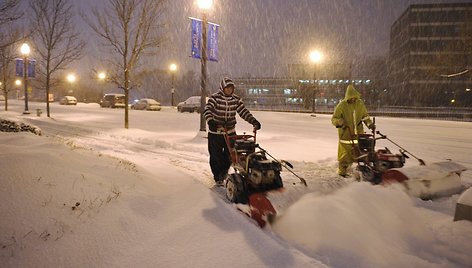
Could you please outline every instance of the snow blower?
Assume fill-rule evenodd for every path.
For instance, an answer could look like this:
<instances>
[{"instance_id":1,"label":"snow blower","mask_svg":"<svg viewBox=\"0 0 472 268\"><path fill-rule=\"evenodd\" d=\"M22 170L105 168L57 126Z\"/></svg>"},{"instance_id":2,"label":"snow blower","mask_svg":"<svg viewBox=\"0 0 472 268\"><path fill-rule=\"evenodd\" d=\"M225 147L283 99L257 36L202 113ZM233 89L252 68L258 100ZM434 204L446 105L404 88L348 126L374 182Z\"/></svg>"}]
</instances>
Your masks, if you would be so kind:
<instances>
[{"instance_id":1,"label":"snow blower","mask_svg":"<svg viewBox=\"0 0 472 268\"><path fill-rule=\"evenodd\" d=\"M260 226L264 227L268 219L276 215L276 211L266 196L267 192L273 190L280 190L284 187L280 173L284 167L294 174L290 169L294 167L288 161L280 161L271 156L268 152L260 147L256 142L256 130L254 130L254 135L249 135L245 134L241 135L228 135L227 130L225 133L225 140L230 153L231 161L234 173L228 175L224 184L226 188L226 198L233 203L237 203L248 204L250 209L249 216L257 221ZM306 181L302 178L297 176L304 185L306 186ZM268 159L268 156L273 159Z\"/></svg>"},{"instance_id":2,"label":"snow blower","mask_svg":"<svg viewBox=\"0 0 472 268\"><path fill-rule=\"evenodd\" d=\"M445 196L460 192L463 188L460 178L461 173L467 169L463 166L450 160L442 162L432 163L427 165L423 160L417 157L390 139L379 131L373 129L371 134L361 134L356 137L357 141L352 143L358 146L353 146L355 151L357 166L355 172L355 178L358 180L364 180L376 184L402 183L409 194L424 199L430 199L436 197ZM383 149L375 150L376 139L386 139L399 148L399 154L394 154L386 147ZM403 167L406 159L413 157L419 162L419 166L407 167Z\"/></svg>"}]
</instances>

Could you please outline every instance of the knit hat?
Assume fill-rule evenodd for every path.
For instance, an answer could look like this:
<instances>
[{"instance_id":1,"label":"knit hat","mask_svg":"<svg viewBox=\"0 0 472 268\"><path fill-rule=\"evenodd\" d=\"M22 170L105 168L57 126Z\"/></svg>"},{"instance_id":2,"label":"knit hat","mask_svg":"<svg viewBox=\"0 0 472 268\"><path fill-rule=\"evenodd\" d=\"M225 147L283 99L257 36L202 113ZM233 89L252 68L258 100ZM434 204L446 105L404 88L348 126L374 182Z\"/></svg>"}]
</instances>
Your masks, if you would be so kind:
<instances>
[{"instance_id":1,"label":"knit hat","mask_svg":"<svg viewBox=\"0 0 472 268\"><path fill-rule=\"evenodd\" d=\"M224 78L223 78L220 84L220 91L223 91L223 89L229 86L231 86L235 87L235 85L231 78L226 77Z\"/></svg>"}]
</instances>

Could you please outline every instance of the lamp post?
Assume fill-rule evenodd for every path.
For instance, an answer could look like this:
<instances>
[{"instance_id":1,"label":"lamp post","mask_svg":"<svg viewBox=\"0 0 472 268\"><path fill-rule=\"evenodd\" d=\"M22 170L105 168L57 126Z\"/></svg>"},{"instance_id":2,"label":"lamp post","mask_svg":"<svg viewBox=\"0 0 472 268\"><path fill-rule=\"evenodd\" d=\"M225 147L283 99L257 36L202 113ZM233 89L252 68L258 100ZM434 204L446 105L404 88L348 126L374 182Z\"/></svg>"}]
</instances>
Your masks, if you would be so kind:
<instances>
[{"instance_id":1,"label":"lamp post","mask_svg":"<svg viewBox=\"0 0 472 268\"><path fill-rule=\"evenodd\" d=\"M321 62L323 58L323 54L319 51L318 50L314 50L310 52L310 60L313 64L314 65L313 78L313 84L314 82L312 97L312 112L314 115L316 108L316 103L315 105L316 95L316 91L317 87L316 80L317 79L316 74L316 65Z\"/></svg>"},{"instance_id":2,"label":"lamp post","mask_svg":"<svg viewBox=\"0 0 472 268\"><path fill-rule=\"evenodd\" d=\"M72 93L72 94L74 93L72 87L72 86L75 82L76 81L76 77L75 74L71 73L69 74L68 74L66 78L67 80L71 85L71 87L68 92Z\"/></svg>"},{"instance_id":3,"label":"lamp post","mask_svg":"<svg viewBox=\"0 0 472 268\"><path fill-rule=\"evenodd\" d=\"M23 65L24 85L25 105L25 109L23 113L24 114L28 114L30 113L28 107L28 80L28 57L31 51L29 46L27 43L23 43L20 48L20 51L23 56L23 60L24 66Z\"/></svg>"},{"instance_id":4,"label":"lamp post","mask_svg":"<svg viewBox=\"0 0 472 268\"><path fill-rule=\"evenodd\" d=\"M171 72L172 77L171 92L171 105L173 108L174 104L174 97L175 89L174 87L175 73L177 69L177 65L173 63L169 66L169 68Z\"/></svg>"},{"instance_id":5,"label":"lamp post","mask_svg":"<svg viewBox=\"0 0 472 268\"><path fill-rule=\"evenodd\" d=\"M101 83L102 83L107 79L107 75L106 72L102 71L97 73L97 77L100 82ZM100 86L101 90L101 96L102 98L104 94L103 85Z\"/></svg>"},{"instance_id":6,"label":"lamp post","mask_svg":"<svg viewBox=\"0 0 472 268\"><path fill-rule=\"evenodd\" d=\"M206 66L207 58L207 22L208 24L207 16L207 12L211 7L214 1L210 0L197 0L198 7L203 11L202 30L202 42L201 65L201 99L200 104L201 102L200 109L200 131L206 131L206 124L203 112L206 102L206 94L207 72Z\"/></svg>"},{"instance_id":7,"label":"lamp post","mask_svg":"<svg viewBox=\"0 0 472 268\"><path fill-rule=\"evenodd\" d=\"M20 97L20 93L19 95L20 87L22 83L20 79L16 79L15 82L14 81L16 88L17 86L16 91L17 98L19 101Z\"/></svg>"}]
</instances>

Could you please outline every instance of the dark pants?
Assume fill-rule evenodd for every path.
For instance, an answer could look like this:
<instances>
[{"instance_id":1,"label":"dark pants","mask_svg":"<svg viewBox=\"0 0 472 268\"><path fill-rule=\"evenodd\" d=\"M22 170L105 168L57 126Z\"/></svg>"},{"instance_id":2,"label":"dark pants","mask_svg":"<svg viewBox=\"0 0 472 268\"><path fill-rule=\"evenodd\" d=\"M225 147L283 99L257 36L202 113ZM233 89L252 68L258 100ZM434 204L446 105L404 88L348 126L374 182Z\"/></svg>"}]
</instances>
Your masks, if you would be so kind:
<instances>
[{"instance_id":1,"label":"dark pants","mask_svg":"<svg viewBox=\"0 0 472 268\"><path fill-rule=\"evenodd\" d=\"M224 180L228 172L228 170L231 165L230 155L226 143L224 135L215 134L211 133L208 133L208 149L210 156L210 165L215 181L219 181Z\"/></svg>"}]
</instances>

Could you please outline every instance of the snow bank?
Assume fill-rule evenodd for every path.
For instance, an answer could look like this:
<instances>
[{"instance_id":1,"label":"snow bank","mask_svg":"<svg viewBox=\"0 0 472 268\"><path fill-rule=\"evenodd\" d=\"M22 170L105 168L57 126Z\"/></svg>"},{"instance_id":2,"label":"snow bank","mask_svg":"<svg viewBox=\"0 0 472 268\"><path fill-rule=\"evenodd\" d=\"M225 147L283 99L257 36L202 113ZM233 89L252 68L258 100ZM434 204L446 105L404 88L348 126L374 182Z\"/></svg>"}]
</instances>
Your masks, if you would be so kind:
<instances>
[{"instance_id":1,"label":"snow bank","mask_svg":"<svg viewBox=\"0 0 472 268\"><path fill-rule=\"evenodd\" d=\"M334 267L413 267L439 267L445 263L434 263L434 257L428 255L427 260L417 257L418 252L414 253L420 245L430 244L434 239L433 233L426 229L427 223L418 213L411 200L400 187L394 186L389 187L373 186L367 183L354 183L330 195L307 194L298 202L289 208L275 223L272 227L274 231L284 238L295 242L313 252L318 258L328 265Z\"/></svg>"}]
</instances>

